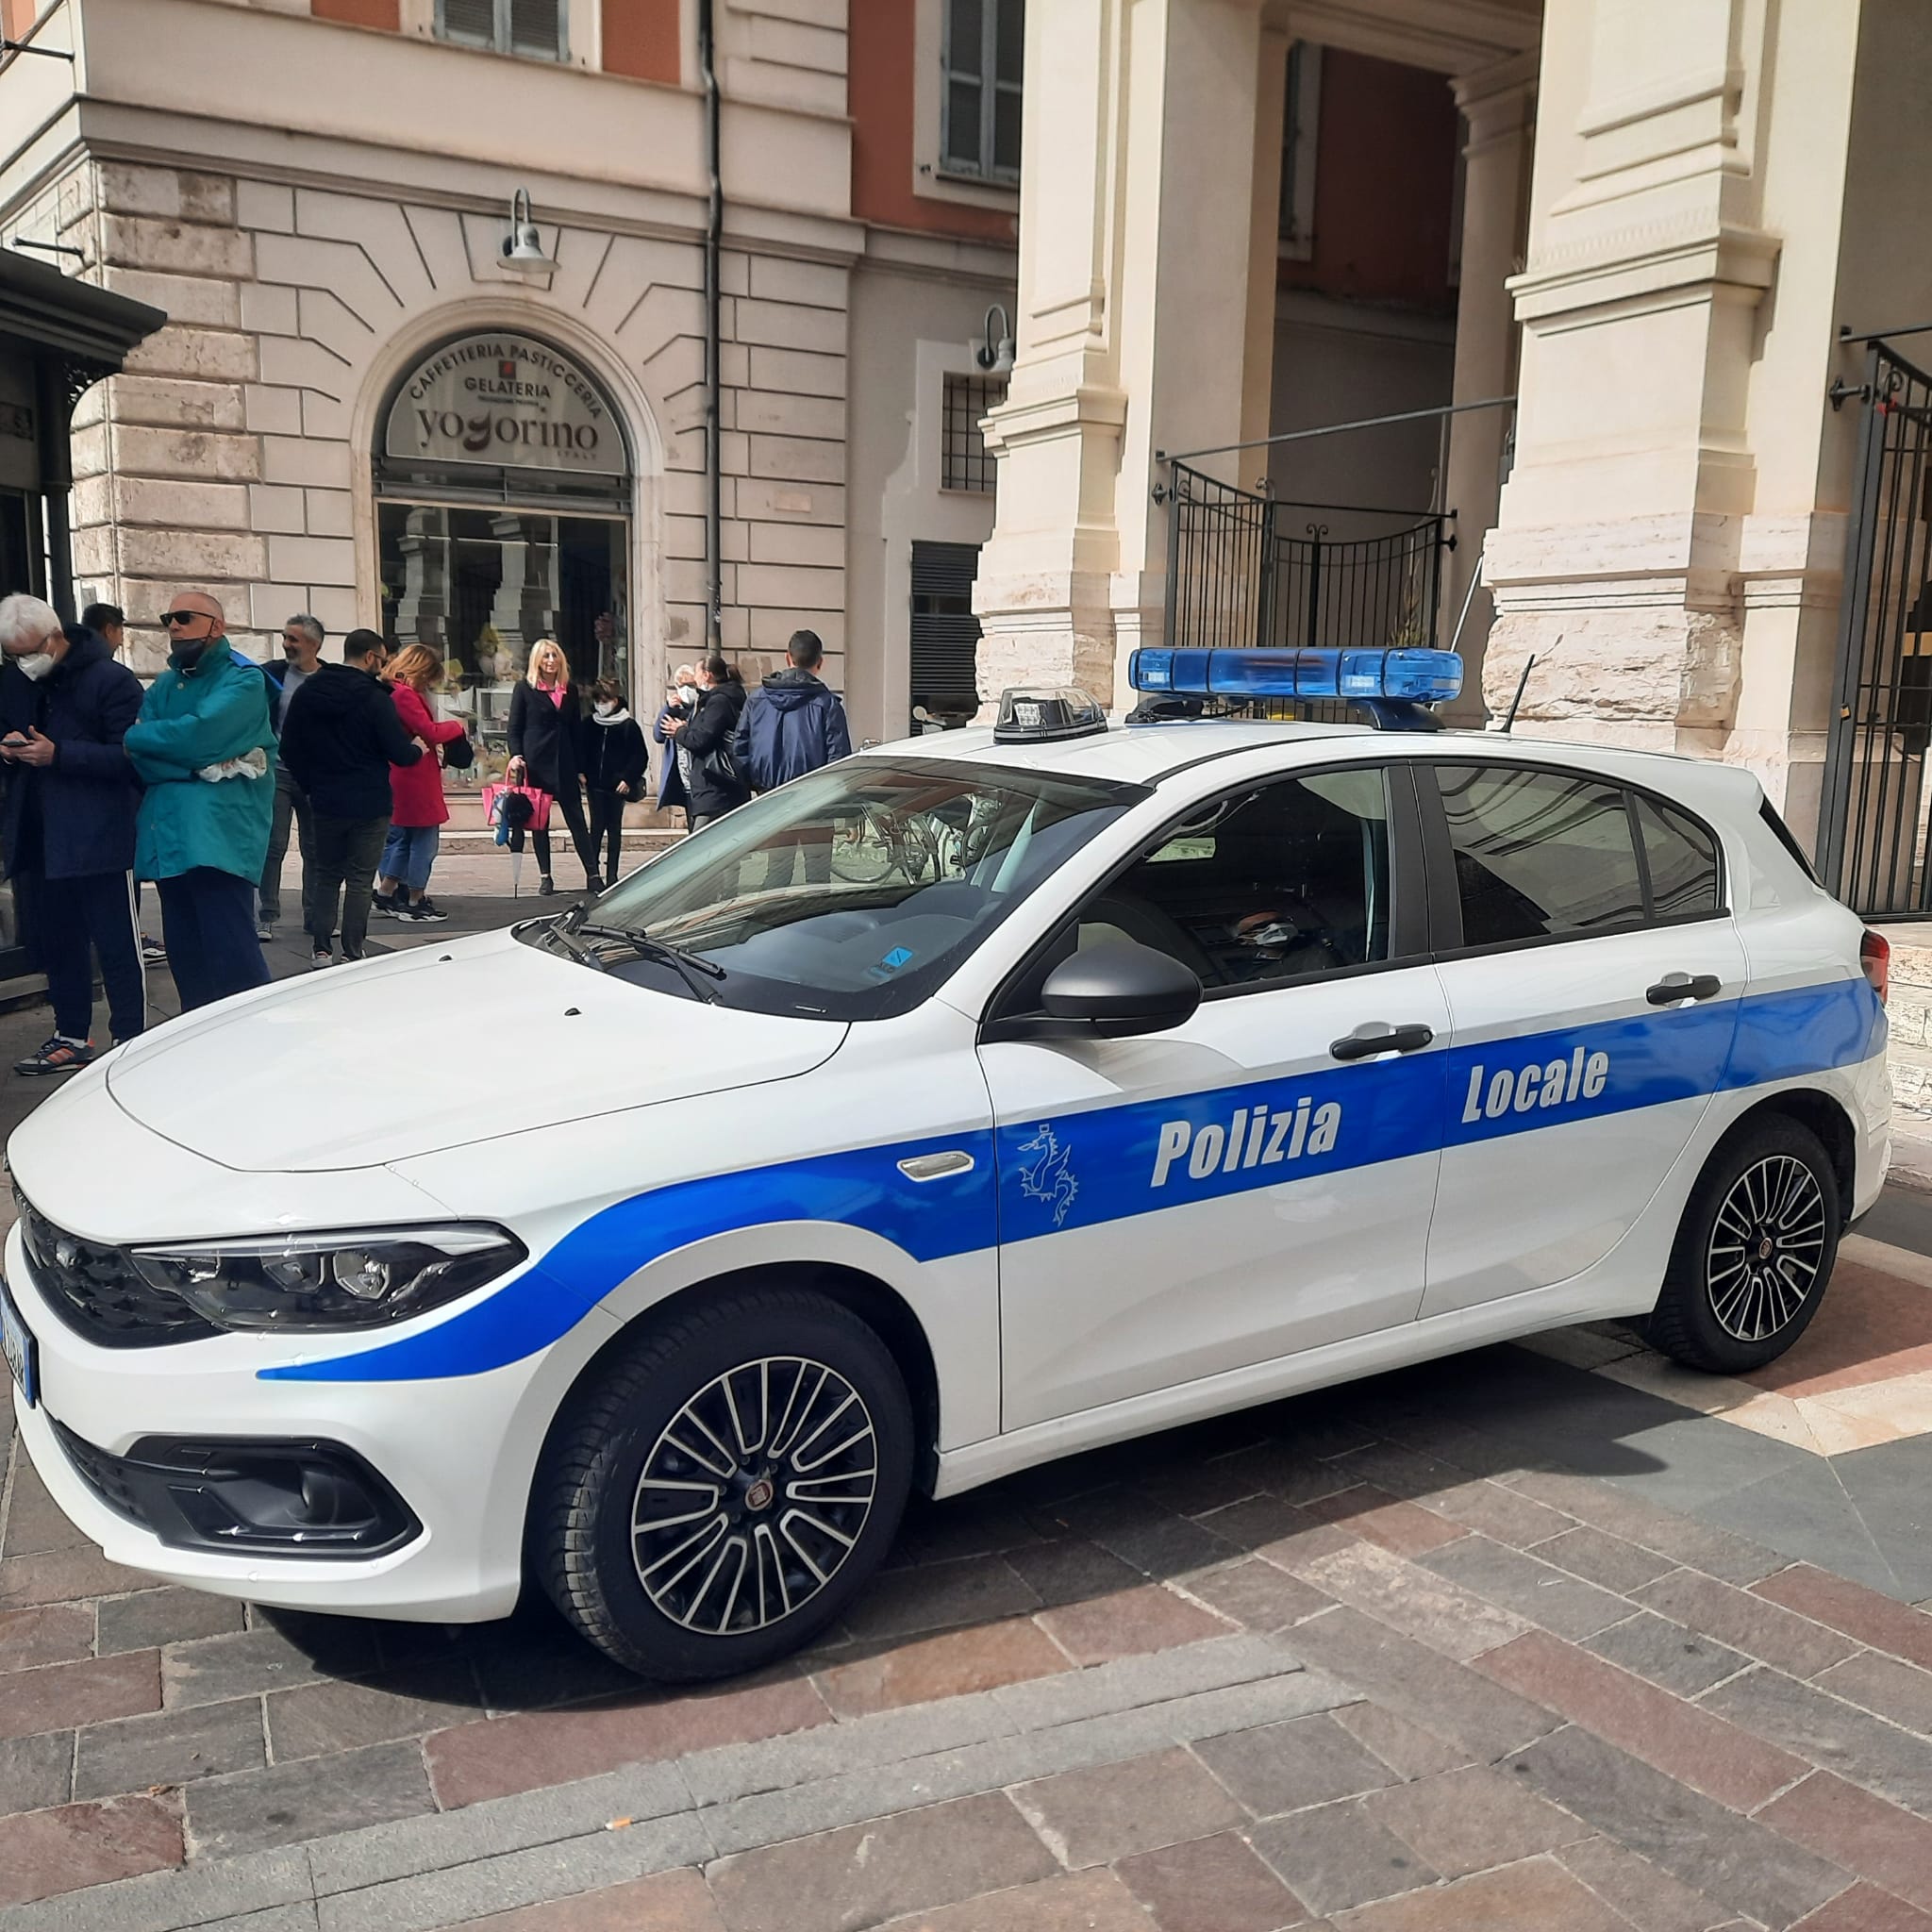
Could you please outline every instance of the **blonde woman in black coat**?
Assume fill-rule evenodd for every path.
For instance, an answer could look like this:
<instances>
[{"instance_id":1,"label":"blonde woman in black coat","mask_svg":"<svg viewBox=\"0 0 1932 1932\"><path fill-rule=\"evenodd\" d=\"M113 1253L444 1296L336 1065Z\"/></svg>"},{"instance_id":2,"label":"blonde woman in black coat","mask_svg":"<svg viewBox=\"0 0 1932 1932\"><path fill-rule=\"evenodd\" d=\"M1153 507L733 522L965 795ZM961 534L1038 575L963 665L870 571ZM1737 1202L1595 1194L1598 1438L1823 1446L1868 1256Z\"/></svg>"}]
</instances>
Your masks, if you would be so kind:
<instances>
[{"instance_id":1,"label":"blonde woman in black coat","mask_svg":"<svg viewBox=\"0 0 1932 1932\"><path fill-rule=\"evenodd\" d=\"M564 652L553 639L543 638L533 644L525 677L513 690L508 723L508 741L511 756L506 776L509 783L532 785L552 794L560 809L591 892L604 890L589 832L582 791L584 712ZM553 893L550 840L547 829L533 829L531 836L540 867L540 894Z\"/></svg>"}]
</instances>

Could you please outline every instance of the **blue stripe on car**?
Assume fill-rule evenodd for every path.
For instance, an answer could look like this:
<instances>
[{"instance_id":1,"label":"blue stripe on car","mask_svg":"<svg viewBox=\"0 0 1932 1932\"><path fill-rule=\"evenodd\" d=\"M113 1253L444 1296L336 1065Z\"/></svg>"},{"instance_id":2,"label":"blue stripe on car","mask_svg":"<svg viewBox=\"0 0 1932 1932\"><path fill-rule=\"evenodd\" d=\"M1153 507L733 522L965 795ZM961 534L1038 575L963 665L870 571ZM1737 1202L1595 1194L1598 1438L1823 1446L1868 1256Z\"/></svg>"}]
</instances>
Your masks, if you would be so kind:
<instances>
[{"instance_id":1,"label":"blue stripe on car","mask_svg":"<svg viewBox=\"0 0 1932 1932\"><path fill-rule=\"evenodd\" d=\"M1707 1005L1071 1113L940 1140L900 1141L671 1184L612 1205L588 1219L522 1274L434 1325L345 1356L260 1370L263 1379L368 1381L441 1378L486 1372L522 1359L558 1341L638 1269L689 1243L733 1229L794 1221L832 1222L868 1229L921 1263L1220 1196L1453 1146L1804 1075L1869 1059L1885 1047L1885 1010L1862 978ZM1177 1162L1158 1191L1151 1185L1164 1124L1227 1125L1238 1110L1294 1111L1302 1101L1342 1108L1333 1145L1275 1165L1214 1167L1200 1179ZM1578 1054L1608 1058L1601 1091L1550 1107L1463 1119L1471 1070L1550 1065ZM972 1173L921 1186L899 1172L900 1160L957 1147L974 1155Z\"/></svg>"}]
</instances>

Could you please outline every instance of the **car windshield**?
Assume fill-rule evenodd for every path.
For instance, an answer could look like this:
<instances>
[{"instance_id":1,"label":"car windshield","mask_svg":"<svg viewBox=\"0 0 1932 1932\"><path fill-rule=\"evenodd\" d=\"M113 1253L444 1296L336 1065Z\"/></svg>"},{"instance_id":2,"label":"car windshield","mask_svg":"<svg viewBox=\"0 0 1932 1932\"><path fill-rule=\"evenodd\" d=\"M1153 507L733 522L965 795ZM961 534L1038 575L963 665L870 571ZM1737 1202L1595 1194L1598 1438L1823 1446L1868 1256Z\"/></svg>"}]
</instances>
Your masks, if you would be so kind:
<instances>
[{"instance_id":1,"label":"car windshield","mask_svg":"<svg viewBox=\"0 0 1932 1932\"><path fill-rule=\"evenodd\" d=\"M887 1018L921 1003L1032 890L1147 791L1141 786L965 762L858 757L802 777L721 819L613 888L580 917L581 940L613 974L734 1007L845 1021ZM625 935L646 938L690 963L625 947Z\"/></svg>"}]
</instances>

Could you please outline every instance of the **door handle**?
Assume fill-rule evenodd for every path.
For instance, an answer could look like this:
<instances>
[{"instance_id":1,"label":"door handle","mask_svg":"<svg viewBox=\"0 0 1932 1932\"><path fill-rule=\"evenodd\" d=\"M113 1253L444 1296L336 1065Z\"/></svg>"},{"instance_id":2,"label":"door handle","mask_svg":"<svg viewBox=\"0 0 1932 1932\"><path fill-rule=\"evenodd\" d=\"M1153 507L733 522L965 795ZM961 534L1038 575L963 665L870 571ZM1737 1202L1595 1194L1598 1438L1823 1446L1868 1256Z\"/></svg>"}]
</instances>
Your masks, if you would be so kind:
<instances>
[{"instance_id":1,"label":"door handle","mask_svg":"<svg viewBox=\"0 0 1932 1932\"><path fill-rule=\"evenodd\" d=\"M1330 1056L1338 1060L1352 1061L1386 1053L1407 1053L1428 1046L1435 1037L1431 1026L1420 1023L1395 1026L1384 1022L1369 1022L1331 1043Z\"/></svg>"},{"instance_id":2,"label":"door handle","mask_svg":"<svg viewBox=\"0 0 1932 1932\"><path fill-rule=\"evenodd\" d=\"M1700 1001L1716 995L1723 988L1718 975L1708 974L1692 975L1674 971L1647 989L1646 997L1648 1004L1659 1007L1672 1005L1683 1001Z\"/></svg>"}]
</instances>

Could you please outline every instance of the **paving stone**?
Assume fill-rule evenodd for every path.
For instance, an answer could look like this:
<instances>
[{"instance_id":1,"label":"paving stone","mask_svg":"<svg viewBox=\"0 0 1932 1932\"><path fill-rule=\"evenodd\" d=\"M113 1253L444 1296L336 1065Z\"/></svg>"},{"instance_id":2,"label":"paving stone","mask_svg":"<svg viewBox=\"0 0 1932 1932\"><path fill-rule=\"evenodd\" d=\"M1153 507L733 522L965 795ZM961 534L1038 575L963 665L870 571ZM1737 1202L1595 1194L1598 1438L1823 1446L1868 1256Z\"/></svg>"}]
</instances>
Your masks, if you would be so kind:
<instances>
[{"instance_id":1,"label":"paving stone","mask_svg":"<svg viewBox=\"0 0 1932 1932\"><path fill-rule=\"evenodd\" d=\"M1232 1551L1227 1540L1201 1522L1176 1515L1158 1515L1143 1508L1137 1519L1093 1532L1091 1540L1155 1580L1186 1576L1194 1571L1225 1560Z\"/></svg>"},{"instance_id":2,"label":"paving stone","mask_svg":"<svg viewBox=\"0 0 1932 1932\"><path fill-rule=\"evenodd\" d=\"M1675 1568L1674 1561L1592 1524L1581 1524L1534 1545L1533 1554L1540 1559L1568 1571L1616 1593L1627 1594Z\"/></svg>"},{"instance_id":3,"label":"paving stone","mask_svg":"<svg viewBox=\"0 0 1932 1932\"><path fill-rule=\"evenodd\" d=\"M1932 1672L1922 1671L1892 1657L1864 1651L1819 1674L1813 1681L1820 1689L1856 1704L1920 1735L1932 1734Z\"/></svg>"},{"instance_id":4,"label":"paving stone","mask_svg":"<svg viewBox=\"0 0 1932 1932\"><path fill-rule=\"evenodd\" d=\"M104 1600L98 1606L100 1635L98 1649L101 1655L205 1638L243 1629L246 1607L240 1602L184 1588L168 1587Z\"/></svg>"},{"instance_id":5,"label":"paving stone","mask_svg":"<svg viewBox=\"0 0 1932 1932\"><path fill-rule=\"evenodd\" d=\"M1513 1489L1694 1570L1737 1584L1750 1584L1786 1566L1787 1559L1750 1540L1663 1508L1604 1482L1566 1473L1532 1471L1505 1478Z\"/></svg>"},{"instance_id":6,"label":"paving stone","mask_svg":"<svg viewBox=\"0 0 1932 1932\"><path fill-rule=\"evenodd\" d=\"M1051 1607L1108 1595L1140 1584L1142 1573L1119 1557L1082 1538L1060 1538L1008 1551L1005 1558L1044 1606Z\"/></svg>"},{"instance_id":7,"label":"paving stone","mask_svg":"<svg viewBox=\"0 0 1932 1932\"><path fill-rule=\"evenodd\" d=\"M911 1641L870 1657L837 1665L819 1674L816 1679L827 1704L841 1716L854 1716L1049 1675L1073 1668L1060 1649L1030 1620L1017 1619Z\"/></svg>"},{"instance_id":8,"label":"paving stone","mask_svg":"<svg viewBox=\"0 0 1932 1932\"><path fill-rule=\"evenodd\" d=\"M1590 1636L1631 1613L1625 1600L1569 1574L1529 1555L1476 1534L1422 1557L1425 1567L1492 1603L1499 1604L1558 1636L1574 1639Z\"/></svg>"},{"instance_id":9,"label":"paving stone","mask_svg":"<svg viewBox=\"0 0 1932 1932\"><path fill-rule=\"evenodd\" d=\"M1452 1658L1466 1660L1523 1634L1528 1626L1524 1620L1378 1546L1358 1542L1347 1551L1285 1566L1324 1592Z\"/></svg>"},{"instance_id":10,"label":"paving stone","mask_svg":"<svg viewBox=\"0 0 1932 1932\"><path fill-rule=\"evenodd\" d=\"M136 1590L151 1579L108 1561L92 1543L0 1559L0 1611L89 1599L110 1593Z\"/></svg>"},{"instance_id":11,"label":"paving stone","mask_svg":"<svg viewBox=\"0 0 1932 1932\"><path fill-rule=\"evenodd\" d=\"M932 1564L1025 1548L1041 1541L1040 1532L999 1489L988 1489L964 1497L936 1503L916 1498L908 1510L888 1561L888 1568Z\"/></svg>"},{"instance_id":12,"label":"paving stone","mask_svg":"<svg viewBox=\"0 0 1932 1932\"><path fill-rule=\"evenodd\" d=\"M1853 1705L1779 1673L1757 1668L1706 1694L1700 1705L1773 1741L1812 1764L1835 1773L1914 1811L1932 1812L1932 1740L1909 1733Z\"/></svg>"},{"instance_id":13,"label":"paving stone","mask_svg":"<svg viewBox=\"0 0 1932 1932\"><path fill-rule=\"evenodd\" d=\"M18 1737L153 1710L161 1703L158 1653L146 1651L122 1657L48 1665L8 1674L0 1703L0 1737Z\"/></svg>"},{"instance_id":14,"label":"paving stone","mask_svg":"<svg viewBox=\"0 0 1932 1932\"><path fill-rule=\"evenodd\" d=\"M725 1932L702 1874L688 1869L656 1874L623 1884L491 1915L471 1923L481 1932Z\"/></svg>"},{"instance_id":15,"label":"paving stone","mask_svg":"<svg viewBox=\"0 0 1932 1932\"><path fill-rule=\"evenodd\" d=\"M1547 1634L1538 1631L1482 1658L1476 1667L1496 1680L1576 1722L1651 1765L1721 1803L1748 1811L1805 1775L1809 1765L1698 1706L1687 1703Z\"/></svg>"},{"instance_id":16,"label":"paving stone","mask_svg":"<svg viewBox=\"0 0 1932 1932\"><path fill-rule=\"evenodd\" d=\"M1359 1794L1394 1782L1392 1771L1325 1712L1284 1724L1240 1731L1198 1744L1196 1753L1226 1789L1257 1816L1273 1816Z\"/></svg>"},{"instance_id":17,"label":"paving stone","mask_svg":"<svg viewBox=\"0 0 1932 1932\"><path fill-rule=\"evenodd\" d=\"M1754 1821L1743 1818L1577 1726L1571 1724L1512 1755L1502 1768L1528 1779L1532 1789L1734 1912L1745 1913L1778 1932L1843 1889L1849 1874Z\"/></svg>"},{"instance_id":18,"label":"paving stone","mask_svg":"<svg viewBox=\"0 0 1932 1932\"><path fill-rule=\"evenodd\" d=\"M1258 1825L1249 1836L1256 1850L1283 1881L1314 1913L1331 1913L1433 1884L1438 1876L1408 1845L1371 1819L1356 1800L1300 1812Z\"/></svg>"},{"instance_id":19,"label":"paving stone","mask_svg":"<svg viewBox=\"0 0 1932 1932\"><path fill-rule=\"evenodd\" d=\"M88 1540L53 1500L23 1447L17 1447L12 1457L12 1486L8 1507L4 1537L0 1537L0 1556L8 1558L39 1553L92 1548ZM11 1401L7 1404L10 1423Z\"/></svg>"},{"instance_id":20,"label":"paving stone","mask_svg":"<svg viewBox=\"0 0 1932 1932\"><path fill-rule=\"evenodd\" d=\"M1224 1557L1233 1552L1268 1555L1271 1560L1282 1561L1291 1556L1316 1556L1351 1548L1359 1541L1350 1530L1315 1519L1305 1507L1271 1494L1264 1494L1230 1506L1199 1520L1223 1541Z\"/></svg>"},{"instance_id":21,"label":"paving stone","mask_svg":"<svg viewBox=\"0 0 1932 1932\"><path fill-rule=\"evenodd\" d=\"M1378 1704L1362 1701L1334 1710L1333 1718L1402 1778L1419 1778L1457 1769L1470 1761L1468 1754L1458 1746Z\"/></svg>"},{"instance_id":22,"label":"paving stone","mask_svg":"<svg viewBox=\"0 0 1932 1932\"><path fill-rule=\"evenodd\" d=\"M1035 1620L1077 1665L1097 1664L1128 1656L1164 1650L1226 1634L1230 1624L1209 1610L1159 1585L1145 1585L1118 1594L1042 1611Z\"/></svg>"},{"instance_id":23,"label":"paving stone","mask_svg":"<svg viewBox=\"0 0 1932 1932\"><path fill-rule=\"evenodd\" d=\"M1872 1885L1861 1882L1802 1921L1795 1932L1932 1932L1932 1916Z\"/></svg>"},{"instance_id":24,"label":"paving stone","mask_svg":"<svg viewBox=\"0 0 1932 1932\"><path fill-rule=\"evenodd\" d=\"M1781 1605L1872 1647L1932 1670L1932 1616L1862 1586L1802 1563L1754 1584L1752 1593Z\"/></svg>"},{"instance_id":25,"label":"paving stone","mask_svg":"<svg viewBox=\"0 0 1932 1932\"><path fill-rule=\"evenodd\" d=\"M988 1555L895 1571L874 1580L843 1621L848 1633L860 1641L920 1634L1027 1613L1040 1606L1040 1596L1002 1557Z\"/></svg>"},{"instance_id":26,"label":"paving stone","mask_svg":"<svg viewBox=\"0 0 1932 1932\"><path fill-rule=\"evenodd\" d=\"M434 1802L419 1748L412 1744L391 1744L202 1781L186 1787L189 1839L198 1858L218 1858L288 1844L433 1810Z\"/></svg>"},{"instance_id":27,"label":"paving stone","mask_svg":"<svg viewBox=\"0 0 1932 1932\"><path fill-rule=\"evenodd\" d=\"M1522 1779L1512 1779L1485 1766L1471 1766L1369 1794L1361 1802L1368 1815L1401 1838L1445 1878L1455 1878L1551 1851L1589 1836L1590 1828L1524 1788Z\"/></svg>"},{"instance_id":28,"label":"paving stone","mask_svg":"<svg viewBox=\"0 0 1932 1932\"><path fill-rule=\"evenodd\" d=\"M252 1698L88 1726L79 1732L75 1763L75 1796L92 1798L187 1783L199 1778L254 1769L266 1763L259 1701Z\"/></svg>"},{"instance_id":29,"label":"paving stone","mask_svg":"<svg viewBox=\"0 0 1932 1932\"><path fill-rule=\"evenodd\" d=\"M1334 1600L1262 1558L1248 1557L1191 1577L1186 1586L1189 1594L1246 1628L1277 1632L1332 1607Z\"/></svg>"},{"instance_id":30,"label":"paving stone","mask_svg":"<svg viewBox=\"0 0 1932 1932\"><path fill-rule=\"evenodd\" d=\"M1332 1523L1399 1555L1414 1557L1452 1542L1468 1534L1466 1525L1451 1522L1373 1484L1362 1483L1303 1506L1316 1520Z\"/></svg>"},{"instance_id":31,"label":"paving stone","mask_svg":"<svg viewBox=\"0 0 1932 1932\"><path fill-rule=\"evenodd\" d=\"M1334 1458L1327 1466L1351 1481L1372 1485L1391 1495L1411 1500L1453 1489L1466 1480L1466 1473L1449 1462L1382 1435Z\"/></svg>"},{"instance_id":32,"label":"paving stone","mask_svg":"<svg viewBox=\"0 0 1932 1932\"><path fill-rule=\"evenodd\" d=\"M1726 1909L1622 1845L1603 1837L1594 1837L1559 1849L1557 1858L1641 1932L1708 1932L1730 1917Z\"/></svg>"},{"instance_id":33,"label":"paving stone","mask_svg":"<svg viewBox=\"0 0 1932 1932\"><path fill-rule=\"evenodd\" d=\"M1556 1728L1560 1720L1537 1704L1502 1690L1495 1683L1352 1609L1342 1608L1295 1626L1293 1647L1309 1663L1323 1667L1401 1716L1457 1742L1477 1757L1489 1761Z\"/></svg>"},{"instance_id":34,"label":"paving stone","mask_svg":"<svg viewBox=\"0 0 1932 1932\"><path fill-rule=\"evenodd\" d=\"M1108 1873L1092 1872L1065 1875L1006 1890L965 1902L889 1921L879 1932L1154 1932L1153 1924L1117 1876Z\"/></svg>"},{"instance_id":35,"label":"paving stone","mask_svg":"<svg viewBox=\"0 0 1932 1932\"><path fill-rule=\"evenodd\" d=\"M171 1645L164 1654L162 1669L165 1705L172 1708L222 1702L320 1680L328 1676L366 1673L376 1668L377 1655L373 1625L345 1618L309 1620L290 1628L273 1624ZM318 1629L316 1624L334 1622L341 1626L333 1632Z\"/></svg>"},{"instance_id":36,"label":"paving stone","mask_svg":"<svg viewBox=\"0 0 1932 1932\"><path fill-rule=\"evenodd\" d=\"M1683 1625L1645 1609L1587 1640L1584 1647L1632 1673L1680 1695L1692 1697L1751 1665L1751 1658Z\"/></svg>"},{"instance_id":37,"label":"paving stone","mask_svg":"<svg viewBox=\"0 0 1932 1932\"><path fill-rule=\"evenodd\" d=\"M706 1874L728 1932L840 1932L974 1897L992 1874L1013 1885L1046 1878L1057 1871L1053 1857L1006 1796L991 1792L725 1857L708 1866Z\"/></svg>"},{"instance_id":38,"label":"paving stone","mask_svg":"<svg viewBox=\"0 0 1932 1932\"><path fill-rule=\"evenodd\" d=\"M423 1747L440 1802L445 1809L608 1771L624 1764L661 1760L708 1746L778 1736L829 1722L831 1715L808 1681L788 1674L687 1695L637 1695L625 1705L598 1708L564 1708L474 1722L429 1735Z\"/></svg>"},{"instance_id":39,"label":"paving stone","mask_svg":"<svg viewBox=\"0 0 1932 1932\"><path fill-rule=\"evenodd\" d=\"M1537 1857L1424 1891L1412 1892L1340 1915L1334 1922L1336 1932L1513 1932L1513 1927L1524 1932L1628 1932L1627 1923L1554 1859Z\"/></svg>"},{"instance_id":40,"label":"paving stone","mask_svg":"<svg viewBox=\"0 0 1932 1932\"><path fill-rule=\"evenodd\" d=\"M1061 1863L1072 1869L1112 1863L1115 1859L1186 1840L1204 1837L1246 1822L1241 1807L1189 1751L1178 1748L1141 1757L1076 1771L1016 1787L1008 1793Z\"/></svg>"},{"instance_id":41,"label":"paving stone","mask_svg":"<svg viewBox=\"0 0 1932 1932\"><path fill-rule=\"evenodd\" d=\"M1688 1570L1679 1570L1633 1593L1634 1599L1645 1607L1794 1675L1807 1678L1851 1655L1858 1646L1850 1640L1751 1593Z\"/></svg>"},{"instance_id":42,"label":"paving stone","mask_svg":"<svg viewBox=\"0 0 1932 1932\"><path fill-rule=\"evenodd\" d=\"M1932 1910L1932 1824L1823 1770L1764 1808L1758 1818L1784 1837L1827 1857L1848 1873L1861 1874L1923 1909Z\"/></svg>"},{"instance_id":43,"label":"paving stone","mask_svg":"<svg viewBox=\"0 0 1932 1932\"><path fill-rule=\"evenodd\" d=\"M1114 1869L1141 1904L1160 1932L1274 1932L1299 1924L1307 1917L1301 1902L1238 1835L1226 1833L1173 1845L1122 1860Z\"/></svg>"},{"instance_id":44,"label":"paving stone","mask_svg":"<svg viewBox=\"0 0 1932 1932\"><path fill-rule=\"evenodd\" d=\"M1456 1480L1414 1498L1425 1508L1513 1547L1524 1548L1547 1541L1576 1527L1572 1518L1500 1483L1488 1480Z\"/></svg>"},{"instance_id":45,"label":"paving stone","mask_svg":"<svg viewBox=\"0 0 1932 1932\"><path fill-rule=\"evenodd\" d=\"M0 1674L90 1657L94 1654L95 1624L93 1604L62 1604L44 1606L0 1614Z\"/></svg>"},{"instance_id":46,"label":"paving stone","mask_svg":"<svg viewBox=\"0 0 1932 1932\"><path fill-rule=\"evenodd\" d=\"M0 1740L0 1816L65 1804L72 1796L71 1778L74 1751L74 1733L59 1731Z\"/></svg>"},{"instance_id":47,"label":"paving stone","mask_svg":"<svg viewBox=\"0 0 1932 1932\"><path fill-rule=\"evenodd\" d=\"M492 1715L546 1709L571 1703L629 1696L636 1693L638 1678L594 1649L565 1624L546 1602L520 1606L514 1616L484 1630L468 1633L464 1652L476 1674L487 1710Z\"/></svg>"},{"instance_id":48,"label":"paving stone","mask_svg":"<svg viewBox=\"0 0 1932 1932\"><path fill-rule=\"evenodd\" d=\"M15 1906L180 1864L183 1853L178 1808L171 1803L144 1795L91 1804L73 1804L0 1820L0 1907Z\"/></svg>"},{"instance_id":49,"label":"paving stone","mask_svg":"<svg viewBox=\"0 0 1932 1932\"><path fill-rule=\"evenodd\" d=\"M1198 1461L1185 1461L1143 1476L1133 1486L1161 1509L1185 1516L1201 1516L1264 1491L1268 1486L1261 1482L1248 1453L1255 1445L1251 1444L1237 1452Z\"/></svg>"},{"instance_id":50,"label":"paving stone","mask_svg":"<svg viewBox=\"0 0 1932 1932\"><path fill-rule=\"evenodd\" d=\"M323 1683L275 1693L265 1700L269 1735L277 1763L422 1735L449 1726L476 1710L481 1698L466 1658L445 1658L435 1664L362 1680Z\"/></svg>"}]
</instances>

